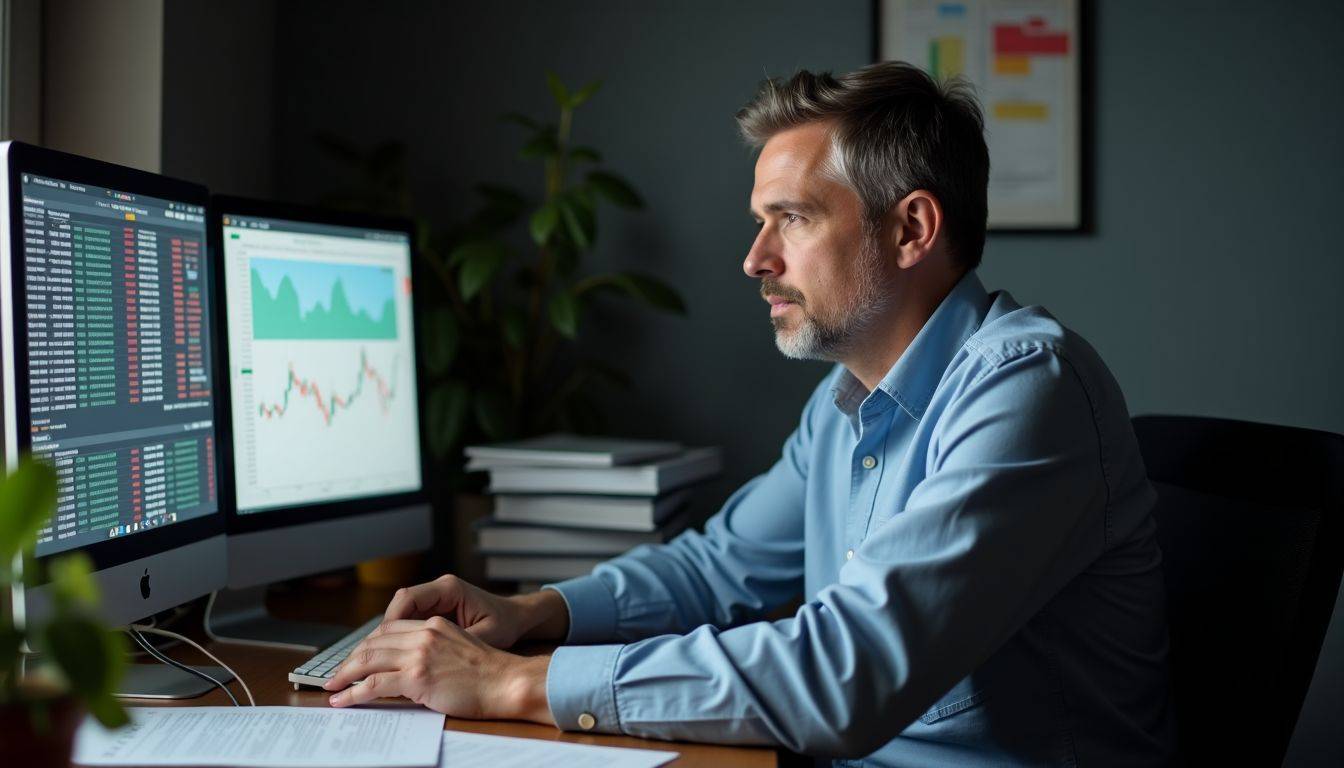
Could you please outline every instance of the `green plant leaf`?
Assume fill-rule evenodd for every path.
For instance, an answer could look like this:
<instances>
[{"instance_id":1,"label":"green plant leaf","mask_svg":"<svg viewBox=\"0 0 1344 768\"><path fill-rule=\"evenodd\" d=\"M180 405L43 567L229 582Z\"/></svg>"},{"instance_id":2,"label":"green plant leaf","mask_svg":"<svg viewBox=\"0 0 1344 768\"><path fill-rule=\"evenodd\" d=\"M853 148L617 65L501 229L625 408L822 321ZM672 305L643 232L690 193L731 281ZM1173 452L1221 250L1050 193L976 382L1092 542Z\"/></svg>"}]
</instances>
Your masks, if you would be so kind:
<instances>
[{"instance_id":1,"label":"green plant leaf","mask_svg":"<svg viewBox=\"0 0 1344 768\"><path fill-rule=\"evenodd\" d=\"M559 150L558 142L553 130L547 128L533 136L519 151L519 158L526 159L541 157L548 157L556 155Z\"/></svg>"},{"instance_id":2,"label":"green plant leaf","mask_svg":"<svg viewBox=\"0 0 1344 768\"><path fill-rule=\"evenodd\" d=\"M556 228L559 221L560 209L555 200L544 203L531 217L529 229L533 241L539 246L545 246L550 239Z\"/></svg>"},{"instance_id":3,"label":"green plant leaf","mask_svg":"<svg viewBox=\"0 0 1344 768\"><path fill-rule=\"evenodd\" d=\"M73 693L87 705L92 713L106 726L115 727L126 722L124 710L110 697L124 669L126 649L120 635L111 632L92 619L81 615L57 613L48 623L41 633L41 649L52 656ZM109 699L116 706L108 706Z\"/></svg>"},{"instance_id":4,"label":"green plant leaf","mask_svg":"<svg viewBox=\"0 0 1344 768\"><path fill-rule=\"evenodd\" d=\"M28 458L21 460L14 472L0 482L0 569L7 571L15 555L34 542L37 533L50 517L54 509L57 495L57 475L50 465Z\"/></svg>"},{"instance_id":5,"label":"green plant leaf","mask_svg":"<svg viewBox=\"0 0 1344 768\"><path fill-rule=\"evenodd\" d=\"M503 244L496 240L489 238L477 238L462 243L456 247L448 254L447 263L450 268L456 268L468 261L484 254L496 253L502 255L506 252Z\"/></svg>"},{"instance_id":6,"label":"green plant leaf","mask_svg":"<svg viewBox=\"0 0 1344 768\"><path fill-rule=\"evenodd\" d=\"M593 212L581 201L572 196L561 196L556 199L560 209L561 218L565 226L571 240L579 250L586 250L591 246L596 234L596 221Z\"/></svg>"},{"instance_id":7,"label":"green plant leaf","mask_svg":"<svg viewBox=\"0 0 1344 768\"><path fill-rule=\"evenodd\" d=\"M564 108L568 106L570 98L568 90L559 77L553 71L547 71L545 75L548 87L552 95L557 106Z\"/></svg>"},{"instance_id":8,"label":"green plant leaf","mask_svg":"<svg viewBox=\"0 0 1344 768\"><path fill-rule=\"evenodd\" d=\"M460 295L464 301L469 301L488 285L503 264L507 254L501 243L493 242L473 250L462 258L458 278Z\"/></svg>"},{"instance_id":9,"label":"green plant leaf","mask_svg":"<svg viewBox=\"0 0 1344 768\"><path fill-rule=\"evenodd\" d=\"M513 307L506 311L501 319L503 335L507 343L515 349L521 349L524 345L526 338L526 319L520 309Z\"/></svg>"},{"instance_id":10,"label":"green plant leaf","mask_svg":"<svg viewBox=\"0 0 1344 768\"><path fill-rule=\"evenodd\" d=\"M666 283L659 279L645 274L634 272L618 272L599 275L584 279L576 289L576 293L581 296L591 291L611 290L641 301L657 309L683 315L686 313L686 306L680 295Z\"/></svg>"},{"instance_id":11,"label":"green plant leaf","mask_svg":"<svg viewBox=\"0 0 1344 768\"><path fill-rule=\"evenodd\" d=\"M635 209L642 208L644 203L641 197L627 181L617 175L600 171L592 171L586 177L589 186L599 194L618 206Z\"/></svg>"},{"instance_id":12,"label":"green plant leaf","mask_svg":"<svg viewBox=\"0 0 1344 768\"><path fill-rule=\"evenodd\" d=\"M601 154L596 150L587 146L574 146L568 152L568 158L573 162L583 161L595 163L601 162Z\"/></svg>"},{"instance_id":13,"label":"green plant leaf","mask_svg":"<svg viewBox=\"0 0 1344 768\"><path fill-rule=\"evenodd\" d=\"M504 393L491 389L477 391L474 404L477 423L488 438L495 441L511 437L513 432L513 422L512 411L509 400Z\"/></svg>"},{"instance_id":14,"label":"green plant leaf","mask_svg":"<svg viewBox=\"0 0 1344 768\"><path fill-rule=\"evenodd\" d=\"M511 122L530 129L536 130L541 127L541 123L528 116L518 112L509 112L501 116L501 120L505 122Z\"/></svg>"},{"instance_id":15,"label":"green plant leaf","mask_svg":"<svg viewBox=\"0 0 1344 768\"><path fill-rule=\"evenodd\" d=\"M596 80L588 83L569 97L568 104L569 108L575 108L583 104L599 90L602 84L601 80Z\"/></svg>"},{"instance_id":16,"label":"green plant leaf","mask_svg":"<svg viewBox=\"0 0 1344 768\"><path fill-rule=\"evenodd\" d=\"M579 300L571 293L567 291L563 291L554 295L550 301L548 309L552 326L564 337L571 339L576 338L580 309Z\"/></svg>"},{"instance_id":17,"label":"green plant leaf","mask_svg":"<svg viewBox=\"0 0 1344 768\"><path fill-rule=\"evenodd\" d=\"M456 355L459 344L459 334L457 321L452 311L446 307L436 307L427 314L424 324L424 349L426 366L432 374L441 375L449 369Z\"/></svg>"},{"instance_id":18,"label":"green plant leaf","mask_svg":"<svg viewBox=\"0 0 1344 768\"><path fill-rule=\"evenodd\" d=\"M443 458L447 456L452 448L457 445L461 437L470 400L470 393L464 382L451 380L434 388L430 393L426 407L427 434L431 450L436 457Z\"/></svg>"},{"instance_id":19,"label":"green plant leaf","mask_svg":"<svg viewBox=\"0 0 1344 768\"><path fill-rule=\"evenodd\" d=\"M84 552L74 552L54 560L49 566L49 575L51 587L58 605L88 608L96 607L99 598L97 586L92 576L93 570L92 563Z\"/></svg>"}]
</instances>

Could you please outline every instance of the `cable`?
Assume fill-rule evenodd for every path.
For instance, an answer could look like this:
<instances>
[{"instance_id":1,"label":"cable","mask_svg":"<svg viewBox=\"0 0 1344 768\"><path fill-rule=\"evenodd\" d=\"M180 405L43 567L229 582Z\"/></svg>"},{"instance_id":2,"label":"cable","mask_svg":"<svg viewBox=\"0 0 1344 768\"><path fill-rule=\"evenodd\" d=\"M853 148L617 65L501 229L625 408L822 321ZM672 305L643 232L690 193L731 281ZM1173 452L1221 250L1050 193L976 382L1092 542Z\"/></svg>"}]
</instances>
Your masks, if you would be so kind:
<instances>
[{"instance_id":1,"label":"cable","mask_svg":"<svg viewBox=\"0 0 1344 768\"><path fill-rule=\"evenodd\" d=\"M195 641L178 633L163 629L131 625L136 629L143 632L168 637L188 644L195 648L228 672L240 683L248 699L250 706L256 706L255 701L244 679L230 667Z\"/></svg>"},{"instance_id":2,"label":"cable","mask_svg":"<svg viewBox=\"0 0 1344 768\"><path fill-rule=\"evenodd\" d=\"M125 632L151 656L162 662L207 681L223 691L230 699L235 707L240 706L239 702L223 683L201 670L183 664L159 652L137 629L128 627Z\"/></svg>"}]
</instances>

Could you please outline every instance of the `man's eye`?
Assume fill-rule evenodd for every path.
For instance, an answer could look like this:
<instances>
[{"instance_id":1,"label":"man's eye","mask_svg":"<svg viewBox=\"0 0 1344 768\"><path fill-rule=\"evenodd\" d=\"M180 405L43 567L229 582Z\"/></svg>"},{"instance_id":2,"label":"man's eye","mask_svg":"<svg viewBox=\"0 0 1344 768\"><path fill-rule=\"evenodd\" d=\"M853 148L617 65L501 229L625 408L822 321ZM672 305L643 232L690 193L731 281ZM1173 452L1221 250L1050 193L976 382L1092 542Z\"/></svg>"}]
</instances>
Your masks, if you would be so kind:
<instances>
[{"instance_id":1,"label":"man's eye","mask_svg":"<svg viewBox=\"0 0 1344 768\"><path fill-rule=\"evenodd\" d=\"M801 220L800 215L789 213L785 215L785 219L787 224L793 224Z\"/></svg>"}]
</instances>

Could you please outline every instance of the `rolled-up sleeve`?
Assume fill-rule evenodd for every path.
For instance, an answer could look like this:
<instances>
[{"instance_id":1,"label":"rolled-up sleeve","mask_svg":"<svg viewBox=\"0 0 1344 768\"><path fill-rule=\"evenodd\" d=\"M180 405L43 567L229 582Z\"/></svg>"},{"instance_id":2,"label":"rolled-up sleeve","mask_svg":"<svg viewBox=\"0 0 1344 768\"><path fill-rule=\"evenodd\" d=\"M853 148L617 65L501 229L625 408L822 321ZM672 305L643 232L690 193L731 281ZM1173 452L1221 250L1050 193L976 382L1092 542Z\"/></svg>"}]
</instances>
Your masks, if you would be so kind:
<instances>
[{"instance_id":1,"label":"rolled-up sleeve","mask_svg":"<svg viewBox=\"0 0 1344 768\"><path fill-rule=\"evenodd\" d=\"M729 506L704 533L620 559L593 575L608 591L591 615L601 621L614 603L616 639L647 638L627 645L560 649L553 658L547 691L560 728L578 728L582 712L595 716L594 730L665 739L779 745L812 755L863 756L887 742L983 661L1102 551L1108 489L1101 468L1099 440L1087 391L1066 360L1049 349L1033 349L981 369L945 408L931 438L929 472L912 492L904 509L883 511L875 527L832 583L788 619L732 627L733 622L798 585L801 535L751 536L752 545L741 544L734 513L759 514L753 494L764 488L761 500L771 506L802 498L803 477L779 466ZM597 593L588 579L560 586L574 594ZM690 631L684 635L647 636L652 633Z\"/></svg>"}]
</instances>

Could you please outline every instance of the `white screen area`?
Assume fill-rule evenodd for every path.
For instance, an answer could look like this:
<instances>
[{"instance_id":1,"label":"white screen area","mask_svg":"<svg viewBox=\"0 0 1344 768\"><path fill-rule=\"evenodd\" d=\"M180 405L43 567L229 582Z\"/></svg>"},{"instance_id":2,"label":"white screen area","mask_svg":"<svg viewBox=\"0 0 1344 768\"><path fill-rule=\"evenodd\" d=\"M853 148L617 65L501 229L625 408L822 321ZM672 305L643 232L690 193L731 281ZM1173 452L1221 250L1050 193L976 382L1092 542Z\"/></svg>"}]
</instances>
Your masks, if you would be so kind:
<instances>
[{"instance_id":1,"label":"white screen area","mask_svg":"<svg viewBox=\"0 0 1344 768\"><path fill-rule=\"evenodd\" d=\"M419 490L421 481L410 276L410 248L404 234L259 219L240 219L225 215L223 233L237 511L244 514L334 500Z\"/></svg>"}]
</instances>

